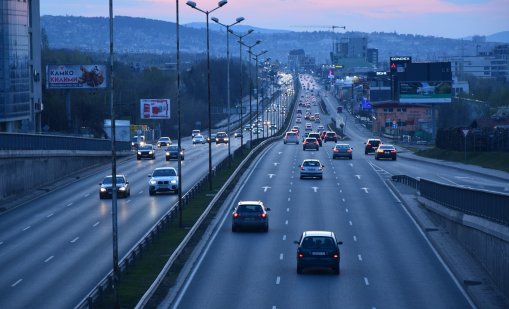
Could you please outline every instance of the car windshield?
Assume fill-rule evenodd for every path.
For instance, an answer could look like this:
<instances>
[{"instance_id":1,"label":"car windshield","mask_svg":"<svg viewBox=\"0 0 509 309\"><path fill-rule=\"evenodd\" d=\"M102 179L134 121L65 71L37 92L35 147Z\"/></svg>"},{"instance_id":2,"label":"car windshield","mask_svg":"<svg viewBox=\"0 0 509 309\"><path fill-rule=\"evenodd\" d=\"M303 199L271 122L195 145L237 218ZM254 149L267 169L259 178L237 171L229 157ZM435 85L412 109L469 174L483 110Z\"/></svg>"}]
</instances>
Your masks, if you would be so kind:
<instances>
[{"instance_id":1,"label":"car windshield","mask_svg":"<svg viewBox=\"0 0 509 309\"><path fill-rule=\"evenodd\" d=\"M113 177L109 176L105 178L104 177L103 184L111 184L112 182L112 178ZM123 184L125 182L124 177L118 176L116 178L116 183L119 184Z\"/></svg>"},{"instance_id":2,"label":"car windshield","mask_svg":"<svg viewBox=\"0 0 509 309\"><path fill-rule=\"evenodd\" d=\"M335 247L334 241L332 237L314 236L313 237L309 236L311 237L306 237L303 239L301 247L304 248L326 248L330 249Z\"/></svg>"},{"instance_id":3,"label":"car windshield","mask_svg":"<svg viewBox=\"0 0 509 309\"><path fill-rule=\"evenodd\" d=\"M237 212L258 212L258 213L262 212L262 207L259 205L239 205L237 208Z\"/></svg>"},{"instance_id":4,"label":"car windshield","mask_svg":"<svg viewBox=\"0 0 509 309\"><path fill-rule=\"evenodd\" d=\"M152 146L150 145L143 145L145 146L141 146L140 149L141 150L152 150Z\"/></svg>"},{"instance_id":5,"label":"car windshield","mask_svg":"<svg viewBox=\"0 0 509 309\"><path fill-rule=\"evenodd\" d=\"M178 146L174 145L176 146L172 146L168 147L168 150L171 151L178 151Z\"/></svg>"},{"instance_id":6,"label":"car windshield","mask_svg":"<svg viewBox=\"0 0 509 309\"><path fill-rule=\"evenodd\" d=\"M347 149L351 147L348 145L337 145L336 148L339 149Z\"/></svg>"},{"instance_id":7,"label":"car windshield","mask_svg":"<svg viewBox=\"0 0 509 309\"><path fill-rule=\"evenodd\" d=\"M172 176L176 176L176 171L173 169L158 169L153 171L152 177L157 177Z\"/></svg>"},{"instance_id":8,"label":"car windshield","mask_svg":"<svg viewBox=\"0 0 509 309\"><path fill-rule=\"evenodd\" d=\"M167 137L162 137L158 140L161 142L162 141L167 141L171 140Z\"/></svg>"}]
</instances>

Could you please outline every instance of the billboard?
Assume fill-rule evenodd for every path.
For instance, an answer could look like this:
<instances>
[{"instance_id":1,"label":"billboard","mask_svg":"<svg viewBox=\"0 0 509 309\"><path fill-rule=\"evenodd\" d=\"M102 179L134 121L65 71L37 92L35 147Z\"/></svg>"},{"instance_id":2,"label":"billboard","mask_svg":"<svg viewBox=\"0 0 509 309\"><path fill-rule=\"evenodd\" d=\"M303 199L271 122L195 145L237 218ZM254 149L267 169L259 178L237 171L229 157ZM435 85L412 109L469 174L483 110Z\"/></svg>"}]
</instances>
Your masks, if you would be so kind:
<instances>
[{"instance_id":1,"label":"billboard","mask_svg":"<svg viewBox=\"0 0 509 309\"><path fill-rule=\"evenodd\" d=\"M141 119L170 119L170 99L140 99L140 115Z\"/></svg>"},{"instance_id":2,"label":"billboard","mask_svg":"<svg viewBox=\"0 0 509 309\"><path fill-rule=\"evenodd\" d=\"M103 89L108 87L106 65L46 65L46 88L49 89Z\"/></svg>"},{"instance_id":3,"label":"billboard","mask_svg":"<svg viewBox=\"0 0 509 309\"><path fill-rule=\"evenodd\" d=\"M401 103L451 103L452 97L452 81L401 81L399 84L400 88L399 97Z\"/></svg>"}]
</instances>

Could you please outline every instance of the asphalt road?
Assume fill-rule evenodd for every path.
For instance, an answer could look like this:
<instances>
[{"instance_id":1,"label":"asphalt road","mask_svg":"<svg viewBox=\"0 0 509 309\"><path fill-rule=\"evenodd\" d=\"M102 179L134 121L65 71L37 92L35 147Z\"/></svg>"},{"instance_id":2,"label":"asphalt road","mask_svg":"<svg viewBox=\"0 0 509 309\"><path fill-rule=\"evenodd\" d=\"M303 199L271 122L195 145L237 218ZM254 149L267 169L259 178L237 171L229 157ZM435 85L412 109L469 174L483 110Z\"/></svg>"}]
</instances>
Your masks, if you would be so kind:
<instances>
[{"instance_id":1,"label":"asphalt road","mask_svg":"<svg viewBox=\"0 0 509 309\"><path fill-rule=\"evenodd\" d=\"M214 237L172 304L176 308L430 308L470 308L472 304L396 197L390 192L383 181L389 171L417 170L415 162L402 158L396 161L375 161L373 157L364 155L362 131L351 142L355 148L353 160L332 160L332 143L327 143L318 151L302 151L302 145L275 143L256 162L235 196ZM341 248L341 273L339 277L326 270L310 270L299 276L296 272L296 246L293 242L306 230L332 230L344 243ZM271 208L269 233L255 232L232 233L230 211L239 200L261 200ZM298 165L306 158L318 158L325 166L323 179L299 179ZM448 174L454 171L441 167L440 173ZM426 170L439 167L424 164Z\"/></svg>"}]
</instances>

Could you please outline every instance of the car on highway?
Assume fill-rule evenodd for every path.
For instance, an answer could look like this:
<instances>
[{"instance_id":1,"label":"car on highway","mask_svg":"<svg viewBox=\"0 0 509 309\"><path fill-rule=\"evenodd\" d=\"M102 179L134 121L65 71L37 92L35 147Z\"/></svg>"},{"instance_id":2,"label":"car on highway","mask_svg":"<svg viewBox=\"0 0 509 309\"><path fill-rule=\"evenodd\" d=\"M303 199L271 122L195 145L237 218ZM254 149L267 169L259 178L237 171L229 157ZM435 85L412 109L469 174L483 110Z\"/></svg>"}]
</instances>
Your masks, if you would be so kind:
<instances>
[{"instance_id":1,"label":"car on highway","mask_svg":"<svg viewBox=\"0 0 509 309\"><path fill-rule=\"evenodd\" d=\"M140 135L141 136L135 135L137 136L133 136L131 140L131 145L133 149L137 149L145 144L145 137Z\"/></svg>"},{"instance_id":2,"label":"car on highway","mask_svg":"<svg viewBox=\"0 0 509 309\"><path fill-rule=\"evenodd\" d=\"M320 134L321 133L315 132L310 132L307 136L307 137L312 138L316 138L320 147L322 146L322 140Z\"/></svg>"},{"instance_id":3,"label":"car on highway","mask_svg":"<svg viewBox=\"0 0 509 309\"><path fill-rule=\"evenodd\" d=\"M319 149L319 143L317 139L312 137L308 137L304 139L303 144L303 149L304 151L309 149L318 151Z\"/></svg>"},{"instance_id":4,"label":"car on highway","mask_svg":"<svg viewBox=\"0 0 509 309\"><path fill-rule=\"evenodd\" d=\"M353 148L348 144L337 144L332 148L333 150L332 155L332 159L341 158L347 158L351 160L352 158Z\"/></svg>"},{"instance_id":5,"label":"car on highway","mask_svg":"<svg viewBox=\"0 0 509 309\"><path fill-rule=\"evenodd\" d=\"M194 130L192 130L192 138L193 138L198 135L201 135L201 131L196 129Z\"/></svg>"},{"instance_id":6,"label":"car on highway","mask_svg":"<svg viewBox=\"0 0 509 309\"><path fill-rule=\"evenodd\" d=\"M244 127L244 131L250 131L251 130L251 126L248 124L247 123Z\"/></svg>"},{"instance_id":7,"label":"car on highway","mask_svg":"<svg viewBox=\"0 0 509 309\"><path fill-rule=\"evenodd\" d=\"M378 160L382 158L388 158L393 160L397 160L397 150L393 145L385 144L381 144L377 149L375 155L375 159Z\"/></svg>"},{"instance_id":8,"label":"car on highway","mask_svg":"<svg viewBox=\"0 0 509 309\"><path fill-rule=\"evenodd\" d=\"M365 144L365 154L376 152L377 149L382 142L380 139L368 139L367 142L363 143Z\"/></svg>"},{"instance_id":9,"label":"car on highway","mask_svg":"<svg viewBox=\"0 0 509 309\"><path fill-rule=\"evenodd\" d=\"M165 151L165 155L166 161L168 161L172 159L178 160L178 145L172 145L168 147L167 147ZM181 148L180 154L181 160L184 160L185 152L184 154L185 149L183 148Z\"/></svg>"},{"instance_id":10,"label":"car on highway","mask_svg":"<svg viewBox=\"0 0 509 309\"><path fill-rule=\"evenodd\" d=\"M317 131L321 133L322 132L326 129L325 128L323 125L319 125L317 128Z\"/></svg>"},{"instance_id":11,"label":"car on highway","mask_svg":"<svg viewBox=\"0 0 509 309\"><path fill-rule=\"evenodd\" d=\"M243 135L244 134L240 131L236 131L234 134L234 138L242 137Z\"/></svg>"},{"instance_id":12,"label":"car on highway","mask_svg":"<svg viewBox=\"0 0 509 309\"><path fill-rule=\"evenodd\" d=\"M309 178L316 178L323 179L323 171L324 165L317 159L306 159L299 165L300 171L300 179Z\"/></svg>"},{"instance_id":13,"label":"car on highway","mask_svg":"<svg viewBox=\"0 0 509 309\"><path fill-rule=\"evenodd\" d=\"M157 146L158 148L165 147L172 145L172 142L170 138L168 137L161 137L157 142Z\"/></svg>"},{"instance_id":14,"label":"car on highway","mask_svg":"<svg viewBox=\"0 0 509 309\"><path fill-rule=\"evenodd\" d=\"M147 176L150 178L149 183L149 195L154 195L161 192L172 192L176 194L178 193L178 177L176 169L172 167L161 167L153 169L155 170Z\"/></svg>"},{"instance_id":15,"label":"car on highway","mask_svg":"<svg viewBox=\"0 0 509 309\"><path fill-rule=\"evenodd\" d=\"M148 158L154 160L155 160L156 155L156 151L155 147L151 144L145 144L145 145L138 147L137 154L137 160L141 160L143 158Z\"/></svg>"},{"instance_id":16,"label":"car on highway","mask_svg":"<svg viewBox=\"0 0 509 309\"><path fill-rule=\"evenodd\" d=\"M268 232L269 226L269 217L268 212L271 209L264 206L263 202L259 201L240 201L233 211L232 214L232 231L235 232L239 231L241 228L260 229L265 232Z\"/></svg>"},{"instance_id":17,"label":"car on highway","mask_svg":"<svg viewBox=\"0 0 509 309\"><path fill-rule=\"evenodd\" d=\"M331 131L327 131L324 135L323 137L323 141L325 142L330 141L337 143L337 134L335 132Z\"/></svg>"},{"instance_id":18,"label":"car on highway","mask_svg":"<svg viewBox=\"0 0 509 309\"><path fill-rule=\"evenodd\" d=\"M206 142L205 137L203 135L199 134L200 135L195 135L192 140L193 144L205 144Z\"/></svg>"},{"instance_id":19,"label":"car on highway","mask_svg":"<svg viewBox=\"0 0 509 309\"><path fill-rule=\"evenodd\" d=\"M295 123L299 123L298 124L302 123L302 118L301 117L297 117Z\"/></svg>"},{"instance_id":20,"label":"car on highway","mask_svg":"<svg viewBox=\"0 0 509 309\"><path fill-rule=\"evenodd\" d=\"M227 133L225 132L218 132L216 135L215 140L216 144L225 143L226 145L229 141L229 138Z\"/></svg>"},{"instance_id":21,"label":"car on highway","mask_svg":"<svg viewBox=\"0 0 509 309\"><path fill-rule=\"evenodd\" d=\"M299 140L298 133L292 131L290 132L286 132L284 138L283 137L284 143L285 144L292 143L299 144Z\"/></svg>"},{"instance_id":22,"label":"car on highway","mask_svg":"<svg viewBox=\"0 0 509 309\"><path fill-rule=\"evenodd\" d=\"M302 274L304 269L330 269L335 275L339 275L340 271L340 263L341 255L339 247L344 242L338 241L333 231L304 231L300 237L300 239L293 242L298 245L296 258L297 260L297 274Z\"/></svg>"},{"instance_id":23,"label":"car on highway","mask_svg":"<svg viewBox=\"0 0 509 309\"><path fill-rule=\"evenodd\" d=\"M216 133L212 133L212 134L209 135L211 136L207 136L206 140L209 144L211 141L214 142L216 141L216 135L217 135Z\"/></svg>"},{"instance_id":24,"label":"car on highway","mask_svg":"<svg viewBox=\"0 0 509 309\"><path fill-rule=\"evenodd\" d=\"M311 131L312 129L312 124L310 123L306 123L305 126L305 131Z\"/></svg>"},{"instance_id":25,"label":"car on highway","mask_svg":"<svg viewBox=\"0 0 509 309\"><path fill-rule=\"evenodd\" d=\"M130 196L130 186L126 176L122 174L116 176L117 197L126 197ZM113 177L110 175L105 177L101 183L99 183L100 188L99 189L99 198L102 199L109 197L111 198L113 193L112 187L113 187L112 180L113 182Z\"/></svg>"}]
</instances>

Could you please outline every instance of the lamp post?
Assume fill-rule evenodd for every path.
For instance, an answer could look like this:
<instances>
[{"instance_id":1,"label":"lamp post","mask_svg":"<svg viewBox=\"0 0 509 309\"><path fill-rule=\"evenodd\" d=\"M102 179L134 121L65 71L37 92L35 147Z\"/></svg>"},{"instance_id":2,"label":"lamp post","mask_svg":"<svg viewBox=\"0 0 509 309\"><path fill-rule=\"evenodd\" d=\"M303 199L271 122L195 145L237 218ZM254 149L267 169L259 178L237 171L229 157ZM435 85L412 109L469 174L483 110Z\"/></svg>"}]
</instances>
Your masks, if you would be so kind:
<instances>
[{"instance_id":1,"label":"lamp post","mask_svg":"<svg viewBox=\"0 0 509 309\"><path fill-rule=\"evenodd\" d=\"M242 48L243 44L242 39L246 36L250 34L254 31L253 29L249 29L245 34L237 34L231 30L228 30L228 32L239 38L239 48L240 48L239 52L240 74L240 119L241 141L241 152L243 148L243 132L242 134L243 126L243 89L242 68Z\"/></svg>"},{"instance_id":2,"label":"lamp post","mask_svg":"<svg viewBox=\"0 0 509 309\"><path fill-rule=\"evenodd\" d=\"M250 85L249 102L250 118L250 123L251 127L250 134L250 139L252 143L252 132L253 128L252 121L253 121L252 116L252 100L251 102L252 96L252 82L251 63L251 57L249 57L249 67ZM252 54L251 49L255 46L261 43L261 41L257 40L254 44L250 45L248 45L240 41L238 42L248 48L248 52L250 55ZM258 124L257 126L257 135L258 133Z\"/></svg>"},{"instance_id":3,"label":"lamp post","mask_svg":"<svg viewBox=\"0 0 509 309\"><path fill-rule=\"evenodd\" d=\"M179 223L179 227L183 227L183 217L182 212L183 208L182 197L182 173L181 171L182 163L181 150L182 152L181 143L181 134L182 136L181 127L181 112L180 89L180 51L179 28L179 0L176 0L176 59L177 81L177 103L178 125L178 187L178 201Z\"/></svg>"},{"instance_id":4,"label":"lamp post","mask_svg":"<svg viewBox=\"0 0 509 309\"><path fill-rule=\"evenodd\" d=\"M228 113L227 130L229 135L231 134L230 129L230 124L231 110L230 103L231 105L230 98L230 63L229 40L229 32L231 27L243 21L245 17L238 17L234 23L227 25L219 22L219 18L212 17L211 19L218 24L226 28L227 48L227 97ZM228 147L228 166L231 167L231 136L229 136ZM242 131L242 126L241 129Z\"/></svg>"},{"instance_id":5,"label":"lamp post","mask_svg":"<svg viewBox=\"0 0 509 309\"><path fill-rule=\"evenodd\" d=\"M208 96L208 125L209 143L208 147L209 151L209 169L208 173L209 183L209 189L212 190L212 148L211 133L212 129L211 122L211 97L210 74L210 57L209 22L209 14L214 11L227 4L227 0L222 0L218 2L218 6L212 10L206 11L198 8L196 3L192 1L187 1L186 4L192 8L205 14L206 16L206 29L207 37L206 35L207 47L207 74Z\"/></svg>"},{"instance_id":6,"label":"lamp post","mask_svg":"<svg viewBox=\"0 0 509 309\"><path fill-rule=\"evenodd\" d=\"M249 54L250 54L254 57L256 64L256 75L257 99L256 116L258 120L259 110L259 91L258 72L258 57L268 52L267 50L264 50L257 54L251 52L251 50L249 50ZM263 108L262 109L262 128L265 126ZM263 133L262 131L262 136L266 135L265 134L265 129ZM258 134L259 134L257 129L257 140L258 138Z\"/></svg>"}]
</instances>

